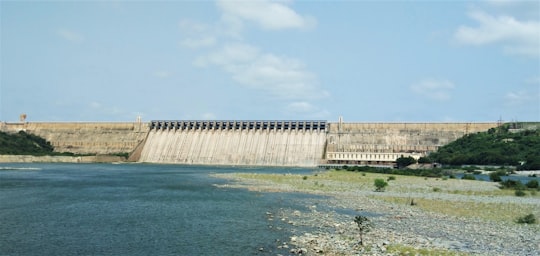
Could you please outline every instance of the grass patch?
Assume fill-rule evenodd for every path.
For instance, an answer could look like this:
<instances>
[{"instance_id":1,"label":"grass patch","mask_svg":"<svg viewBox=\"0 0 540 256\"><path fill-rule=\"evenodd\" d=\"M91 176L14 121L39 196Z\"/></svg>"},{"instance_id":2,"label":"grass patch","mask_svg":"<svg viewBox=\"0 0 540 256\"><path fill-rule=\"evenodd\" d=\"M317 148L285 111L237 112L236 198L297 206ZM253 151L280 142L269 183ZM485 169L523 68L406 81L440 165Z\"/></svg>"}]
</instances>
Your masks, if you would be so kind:
<instances>
[{"instance_id":1,"label":"grass patch","mask_svg":"<svg viewBox=\"0 0 540 256\"><path fill-rule=\"evenodd\" d=\"M485 220L497 221L511 223L518 217L528 213L535 212L539 215L540 208L533 205L507 203L485 203L481 202L453 201L428 199L420 198L415 198L416 206L426 211L444 214L451 216L473 218L479 218ZM375 199L380 199L387 202L407 205L410 199L402 197L376 196Z\"/></svg>"},{"instance_id":2,"label":"grass patch","mask_svg":"<svg viewBox=\"0 0 540 256\"><path fill-rule=\"evenodd\" d=\"M387 247L387 251L394 254L406 256L410 255L414 255L437 256L465 256L470 254L455 252L451 251L442 249L436 249L416 248L411 246L399 245L390 245Z\"/></svg>"}]
</instances>

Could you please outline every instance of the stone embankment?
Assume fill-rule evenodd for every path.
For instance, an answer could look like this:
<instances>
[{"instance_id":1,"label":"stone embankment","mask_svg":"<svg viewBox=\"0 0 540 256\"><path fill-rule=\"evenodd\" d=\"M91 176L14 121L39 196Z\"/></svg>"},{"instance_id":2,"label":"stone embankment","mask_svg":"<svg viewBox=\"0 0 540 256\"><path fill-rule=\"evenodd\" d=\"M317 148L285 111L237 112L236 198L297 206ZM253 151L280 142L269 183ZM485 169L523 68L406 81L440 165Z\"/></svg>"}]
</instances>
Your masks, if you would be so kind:
<instances>
[{"instance_id":1,"label":"stone embankment","mask_svg":"<svg viewBox=\"0 0 540 256\"><path fill-rule=\"evenodd\" d=\"M124 157L116 156L105 155L87 156L42 156L20 155L0 155L0 163L100 163L123 162L126 160Z\"/></svg>"},{"instance_id":2,"label":"stone embankment","mask_svg":"<svg viewBox=\"0 0 540 256\"><path fill-rule=\"evenodd\" d=\"M266 213L269 219L280 219L284 225L288 225L293 234L289 241L278 244L278 248L289 248L291 254L312 255L498 255L537 255L540 250L540 225L515 224L515 215L521 216L525 213L533 213L540 217L540 197L531 195L520 198L501 192L494 182L454 180L428 179L397 176L397 181L390 181L388 192L373 192L373 179L376 175L368 174L364 182L352 182L353 178L349 178L338 181L328 177L336 174L323 177L294 175L262 177L242 174L219 174L218 177L236 180L237 182L226 186L269 192L297 192L321 195L321 197L309 198L297 203L302 210L283 208L276 212ZM364 235L364 246L359 245L359 232L353 218L357 215L367 216L373 224L372 230ZM411 197L418 205L411 205ZM462 205L462 209L453 205Z\"/></svg>"}]
</instances>

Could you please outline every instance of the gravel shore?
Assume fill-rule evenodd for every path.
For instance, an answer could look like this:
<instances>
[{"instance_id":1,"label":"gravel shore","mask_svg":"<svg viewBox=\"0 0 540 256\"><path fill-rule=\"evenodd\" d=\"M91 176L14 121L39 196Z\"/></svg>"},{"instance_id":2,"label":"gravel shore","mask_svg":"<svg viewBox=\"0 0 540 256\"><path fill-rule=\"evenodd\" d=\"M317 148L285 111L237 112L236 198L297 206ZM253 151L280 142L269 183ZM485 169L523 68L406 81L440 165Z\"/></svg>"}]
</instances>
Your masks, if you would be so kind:
<instances>
[{"instance_id":1,"label":"gravel shore","mask_svg":"<svg viewBox=\"0 0 540 256\"><path fill-rule=\"evenodd\" d=\"M279 211L266 213L268 219L277 219L289 225L293 233L290 240L279 244L278 248L290 248L290 254L315 255L540 255L540 224L517 224L512 217L530 213L540 217L540 197L536 195L522 197L500 194L497 183L476 181L429 179L396 175L396 180L391 181L386 192L374 192L373 177L388 177L377 174L344 174L327 172L308 176L286 174L265 175L249 174L215 174L216 177L228 179L233 183L219 186L247 189L264 192L293 192L314 194L322 196L304 200L298 203L304 205L306 210L279 209ZM465 208L479 205L478 214L445 213L445 209L433 209L421 204L429 204L435 202L441 202L450 208L455 204L464 204ZM373 225L372 229L364 235L363 245L359 245L359 231L353 218L357 215L367 216ZM509 213L510 217L492 220L485 211L494 211L495 216ZM358 182L355 176L344 176L344 180L334 179L338 175L358 175ZM418 205L411 205L411 200ZM484 205L491 206L484 209Z\"/></svg>"}]
</instances>

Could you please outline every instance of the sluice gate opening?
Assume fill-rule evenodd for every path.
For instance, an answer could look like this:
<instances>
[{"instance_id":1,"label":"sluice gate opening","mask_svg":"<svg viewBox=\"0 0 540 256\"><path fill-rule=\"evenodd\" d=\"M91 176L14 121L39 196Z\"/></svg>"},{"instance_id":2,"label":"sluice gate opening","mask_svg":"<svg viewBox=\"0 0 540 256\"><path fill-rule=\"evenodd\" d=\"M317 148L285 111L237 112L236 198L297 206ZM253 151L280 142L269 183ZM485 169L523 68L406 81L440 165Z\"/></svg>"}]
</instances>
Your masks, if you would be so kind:
<instances>
[{"instance_id":1,"label":"sluice gate opening","mask_svg":"<svg viewBox=\"0 0 540 256\"><path fill-rule=\"evenodd\" d=\"M321 120L307 121L213 121L191 120L185 121L151 121L150 126L151 130L157 129L158 130L164 129L168 130L172 129L177 130L295 130L326 131L327 125L326 121Z\"/></svg>"}]
</instances>

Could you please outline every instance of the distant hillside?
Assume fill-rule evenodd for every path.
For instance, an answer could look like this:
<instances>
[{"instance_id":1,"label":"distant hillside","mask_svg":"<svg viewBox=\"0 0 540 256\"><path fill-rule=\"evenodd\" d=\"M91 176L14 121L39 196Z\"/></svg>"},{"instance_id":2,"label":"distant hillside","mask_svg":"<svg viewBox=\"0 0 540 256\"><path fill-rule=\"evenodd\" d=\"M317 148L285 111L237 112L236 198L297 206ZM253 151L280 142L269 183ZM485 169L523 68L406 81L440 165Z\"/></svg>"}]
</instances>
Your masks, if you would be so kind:
<instances>
[{"instance_id":1,"label":"distant hillside","mask_svg":"<svg viewBox=\"0 0 540 256\"><path fill-rule=\"evenodd\" d=\"M467 135L457 140L442 147L436 152L429 155L431 160L439 163L453 165L461 165L465 164L476 165L507 165L518 166L518 169L525 170L540 170L540 131L537 125L527 129L512 129L515 124L506 124L500 127L491 129L486 132L481 132Z\"/></svg>"},{"instance_id":2,"label":"distant hillside","mask_svg":"<svg viewBox=\"0 0 540 256\"><path fill-rule=\"evenodd\" d=\"M21 131L19 132L14 134L10 133L0 132L0 154L5 155L53 155L53 146L43 138Z\"/></svg>"}]
</instances>

